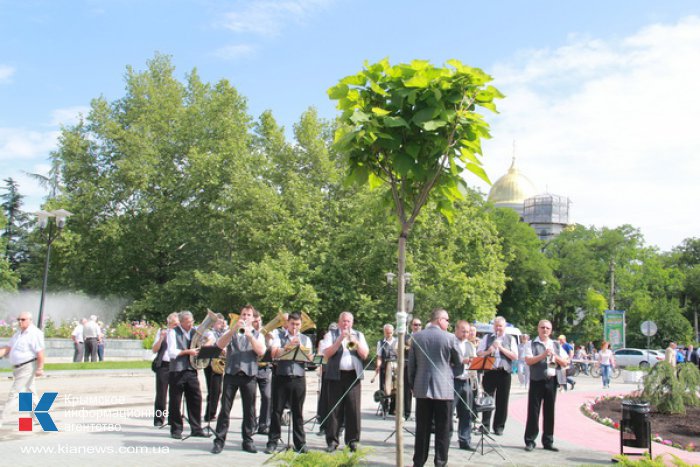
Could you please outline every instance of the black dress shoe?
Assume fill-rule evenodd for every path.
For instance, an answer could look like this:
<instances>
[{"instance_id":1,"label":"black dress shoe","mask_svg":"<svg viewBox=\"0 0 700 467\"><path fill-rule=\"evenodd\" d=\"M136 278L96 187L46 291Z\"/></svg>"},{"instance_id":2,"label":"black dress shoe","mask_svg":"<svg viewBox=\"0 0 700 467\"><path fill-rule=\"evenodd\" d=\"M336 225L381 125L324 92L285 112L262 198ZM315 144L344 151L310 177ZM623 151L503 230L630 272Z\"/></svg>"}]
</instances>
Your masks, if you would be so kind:
<instances>
[{"instance_id":1,"label":"black dress shoe","mask_svg":"<svg viewBox=\"0 0 700 467\"><path fill-rule=\"evenodd\" d=\"M551 445L547 446L542 447L546 450L552 451L555 452L559 452L559 449Z\"/></svg>"},{"instance_id":2,"label":"black dress shoe","mask_svg":"<svg viewBox=\"0 0 700 467\"><path fill-rule=\"evenodd\" d=\"M495 431L494 429L494 434L498 436L502 436L503 434L503 429L496 429Z\"/></svg>"},{"instance_id":3,"label":"black dress shoe","mask_svg":"<svg viewBox=\"0 0 700 467\"><path fill-rule=\"evenodd\" d=\"M171 438L176 439L182 439L182 433L174 432L175 433L171 433Z\"/></svg>"},{"instance_id":4,"label":"black dress shoe","mask_svg":"<svg viewBox=\"0 0 700 467\"><path fill-rule=\"evenodd\" d=\"M533 443L528 443L525 448L525 451L530 452L534 450L535 448L535 444Z\"/></svg>"},{"instance_id":5,"label":"black dress shoe","mask_svg":"<svg viewBox=\"0 0 700 467\"><path fill-rule=\"evenodd\" d=\"M258 452L254 444L244 444L243 447L243 451L250 453L256 453Z\"/></svg>"},{"instance_id":6,"label":"black dress shoe","mask_svg":"<svg viewBox=\"0 0 700 467\"><path fill-rule=\"evenodd\" d=\"M164 422L160 420L156 420L155 422L154 420L154 427L162 427L164 424Z\"/></svg>"},{"instance_id":7,"label":"black dress shoe","mask_svg":"<svg viewBox=\"0 0 700 467\"><path fill-rule=\"evenodd\" d=\"M348 446L351 452L356 452L358 448L358 443L354 441L351 441Z\"/></svg>"},{"instance_id":8,"label":"black dress shoe","mask_svg":"<svg viewBox=\"0 0 700 467\"><path fill-rule=\"evenodd\" d=\"M276 444L272 444L268 443L264 451L267 454L272 454L276 452Z\"/></svg>"},{"instance_id":9,"label":"black dress shoe","mask_svg":"<svg viewBox=\"0 0 700 467\"><path fill-rule=\"evenodd\" d=\"M459 447L461 450L474 451L475 451L475 449L471 444L467 443L460 443Z\"/></svg>"},{"instance_id":10,"label":"black dress shoe","mask_svg":"<svg viewBox=\"0 0 700 467\"><path fill-rule=\"evenodd\" d=\"M307 446L302 446L301 448L296 451L299 454L305 454L309 452L309 450Z\"/></svg>"},{"instance_id":11,"label":"black dress shoe","mask_svg":"<svg viewBox=\"0 0 700 467\"><path fill-rule=\"evenodd\" d=\"M205 438L209 436L203 431L195 431L197 432L192 432L190 436L193 437L203 437Z\"/></svg>"},{"instance_id":12,"label":"black dress shoe","mask_svg":"<svg viewBox=\"0 0 700 467\"><path fill-rule=\"evenodd\" d=\"M337 450L338 446L338 444L334 442L333 442L327 445L326 452L331 453Z\"/></svg>"},{"instance_id":13,"label":"black dress shoe","mask_svg":"<svg viewBox=\"0 0 700 467\"><path fill-rule=\"evenodd\" d=\"M211 450L211 453L216 454L218 454L222 452L223 448L223 444L216 442L215 442Z\"/></svg>"}]
</instances>

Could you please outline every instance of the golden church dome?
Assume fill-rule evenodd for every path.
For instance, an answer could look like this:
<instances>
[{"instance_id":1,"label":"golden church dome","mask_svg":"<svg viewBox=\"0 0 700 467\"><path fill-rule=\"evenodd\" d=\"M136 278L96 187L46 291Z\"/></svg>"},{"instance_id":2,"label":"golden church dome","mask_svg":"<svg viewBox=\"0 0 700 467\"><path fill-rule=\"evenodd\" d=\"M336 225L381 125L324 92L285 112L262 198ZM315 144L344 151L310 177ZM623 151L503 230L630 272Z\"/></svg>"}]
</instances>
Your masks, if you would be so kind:
<instances>
[{"instance_id":1,"label":"golden church dome","mask_svg":"<svg viewBox=\"0 0 700 467\"><path fill-rule=\"evenodd\" d=\"M523 174L519 171L515 164L515 159L514 157L511 166L506 174L498 179L492 186L488 196L488 201L499 207L508 207L516 209L519 207L518 211L522 213L522 207L524 200L533 196L536 194L536 189L532 182Z\"/></svg>"}]
</instances>

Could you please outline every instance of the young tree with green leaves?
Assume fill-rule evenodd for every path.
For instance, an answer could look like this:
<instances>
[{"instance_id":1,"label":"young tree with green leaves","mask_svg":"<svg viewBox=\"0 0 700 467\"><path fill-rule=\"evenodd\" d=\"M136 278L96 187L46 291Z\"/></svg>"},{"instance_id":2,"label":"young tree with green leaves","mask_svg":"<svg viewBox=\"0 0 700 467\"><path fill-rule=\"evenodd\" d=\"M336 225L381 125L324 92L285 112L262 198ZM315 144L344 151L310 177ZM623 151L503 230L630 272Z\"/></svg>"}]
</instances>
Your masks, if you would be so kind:
<instances>
[{"instance_id":1,"label":"young tree with green leaves","mask_svg":"<svg viewBox=\"0 0 700 467\"><path fill-rule=\"evenodd\" d=\"M440 68L420 60L392 66L386 59L374 64L366 63L362 72L344 78L328 91L330 98L338 101L338 109L342 111L335 139L335 148L346 158L349 178L355 182L377 188L383 186L386 190L386 201L391 201L399 224L398 259L398 290L399 348L403 348L405 335L405 313L404 309L406 241L423 207L431 201L448 220L454 216L454 202L463 199L464 173L472 173L489 182L481 164L481 139L489 137L488 125L482 116L475 111L479 107L495 111L494 99L504 97L497 89L489 85L491 77L479 69L467 66L456 60L447 61L448 67ZM397 402L397 413L403 412L403 353L399 351ZM396 417L397 465L403 465L403 440L402 417Z\"/></svg>"},{"instance_id":2,"label":"young tree with green leaves","mask_svg":"<svg viewBox=\"0 0 700 467\"><path fill-rule=\"evenodd\" d=\"M6 223L0 235L4 241L4 245L3 256L8 263L11 270L16 272L20 270L20 266L28 260L28 252L27 241L29 220L28 216L22 209L23 200L24 196L20 194L18 182L11 178L6 178L5 181L4 191L0 196L2 211L5 216Z\"/></svg>"}]
</instances>

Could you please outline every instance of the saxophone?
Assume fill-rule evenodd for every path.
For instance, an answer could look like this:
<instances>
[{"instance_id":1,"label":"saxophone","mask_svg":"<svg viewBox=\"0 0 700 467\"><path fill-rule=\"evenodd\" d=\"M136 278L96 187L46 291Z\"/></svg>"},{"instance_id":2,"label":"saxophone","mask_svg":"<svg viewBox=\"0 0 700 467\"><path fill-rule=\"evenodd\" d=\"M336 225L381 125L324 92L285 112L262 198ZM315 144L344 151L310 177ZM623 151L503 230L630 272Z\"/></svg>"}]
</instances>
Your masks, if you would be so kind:
<instances>
[{"instance_id":1,"label":"saxophone","mask_svg":"<svg viewBox=\"0 0 700 467\"><path fill-rule=\"evenodd\" d=\"M218 319L217 315L211 310L207 309L207 316L196 329L190 345L190 349L199 349L202 345L202 339L205 333L211 329L216 323ZM201 359L194 355L190 355L190 365L197 370L202 369L208 366L210 362L210 359Z\"/></svg>"}]
</instances>

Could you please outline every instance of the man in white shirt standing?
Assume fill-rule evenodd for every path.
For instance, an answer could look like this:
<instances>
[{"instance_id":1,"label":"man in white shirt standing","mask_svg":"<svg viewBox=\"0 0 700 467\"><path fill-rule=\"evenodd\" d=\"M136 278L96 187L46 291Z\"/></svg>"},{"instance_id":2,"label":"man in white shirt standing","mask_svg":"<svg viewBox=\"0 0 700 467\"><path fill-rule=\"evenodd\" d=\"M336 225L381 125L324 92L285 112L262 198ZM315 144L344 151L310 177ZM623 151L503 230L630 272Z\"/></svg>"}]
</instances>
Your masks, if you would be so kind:
<instances>
[{"instance_id":1,"label":"man in white shirt standing","mask_svg":"<svg viewBox=\"0 0 700 467\"><path fill-rule=\"evenodd\" d=\"M98 362L98 355L97 351L98 345L98 341L101 331L98 324L96 315L91 315L89 320L83 325L83 334L85 347L84 348L84 358L85 362L89 361L94 362Z\"/></svg>"},{"instance_id":2,"label":"man in white shirt standing","mask_svg":"<svg viewBox=\"0 0 700 467\"><path fill-rule=\"evenodd\" d=\"M453 367L454 375L454 388L455 394L454 403L457 410L458 424L458 438L459 448L464 450L475 451L471 443L471 420L474 413L473 408L473 386L474 380L473 371L468 370L471 359L476 356L476 350L468 339L469 335L470 326L468 322L464 320L459 320L456 324L455 336L457 340L457 344L460 354L461 365Z\"/></svg>"},{"instance_id":3,"label":"man in white shirt standing","mask_svg":"<svg viewBox=\"0 0 700 467\"><path fill-rule=\"evenodd\" d=\"M19 392L31 392L36 400L35 377L43 376L44 360L44 336L42 331L32 324L32 315L28 312L21 312L18 319L19 328L5 347L0 348L0 357L9 355L10 362L13 367L13 373L14 381L9 393L8 399L3 409L0 427L12 410L17 410L19 406Z\"/></svg>"},{"instance_id":4,"label":"man in white shirt standing","mask_svg":"<svg viewBox=\"0 0 700 467\"><path fill-rule=\"evenodd\" d=\"M370 352L363 333L352 328L354 319L350 312L344 311L339 315L337 329L329 331L321 342L319 351L324 355L328 362L324 372L329 388L329 399L332 404L326 427L326 434L327 452L333 452L338 448L340 428L340 412L344 413L345 427L345 443L352 452L357 451L361 430L361 381L364 377L364 368L363 363Z\"/></svg>"},{"instance_id":5,"label":"man in white shirt standing","mask_svg":"<svg viewBox=\"0 0 700 467\"><path fill-rule=\"evenodd\" d=\"M528 393L528 409L525 436L526 451L532 451L535 447L535 442L539 432L539 415L543 402L543 425L542 442L544 449L557 452L559 448L553 447L554 419L554 412L558 380L565 377L561 369L569 364L568 355L559 342L554 342L550 337L552 330L552 323L547 320L541 320L538 324L538 336L525 350L524 358L525 362L530 368L530 385Z\"/></svg>"},{"instance_id":6,"label":"man in white shirt standing","mask_svg":"<svg viewBox=\"0 0 700 467\"><path fill-rule=\"evenodd\" d=\"M516 338L506 333L506 321L504 317L499 316L494 319L494 333L490 334L482 339L477 350L477 355L481 357L487 356L496 358L493 369L484 373L483 380L483 388L486 393L495 398L495 411L493 422L492 433L502 436L508 413L508 407L511 384L512 363L516 361L518 357ZM483 412L483 425L485 429L489 429L492 412Z\"/></svg>"},{"instance_id":7,"label":"man in white shirt standing","mask_svg":"<svg viewBox=\"0 0 700 467\"><path fill-rule=\"evenodd\" d=\"M82 318L75 327L71 335L71 337L74 343L74 353L73 362L82 362L84 354L84 343L83 330L84 324L88 321L84 318Z\"/></svg>"}]
</instances>

